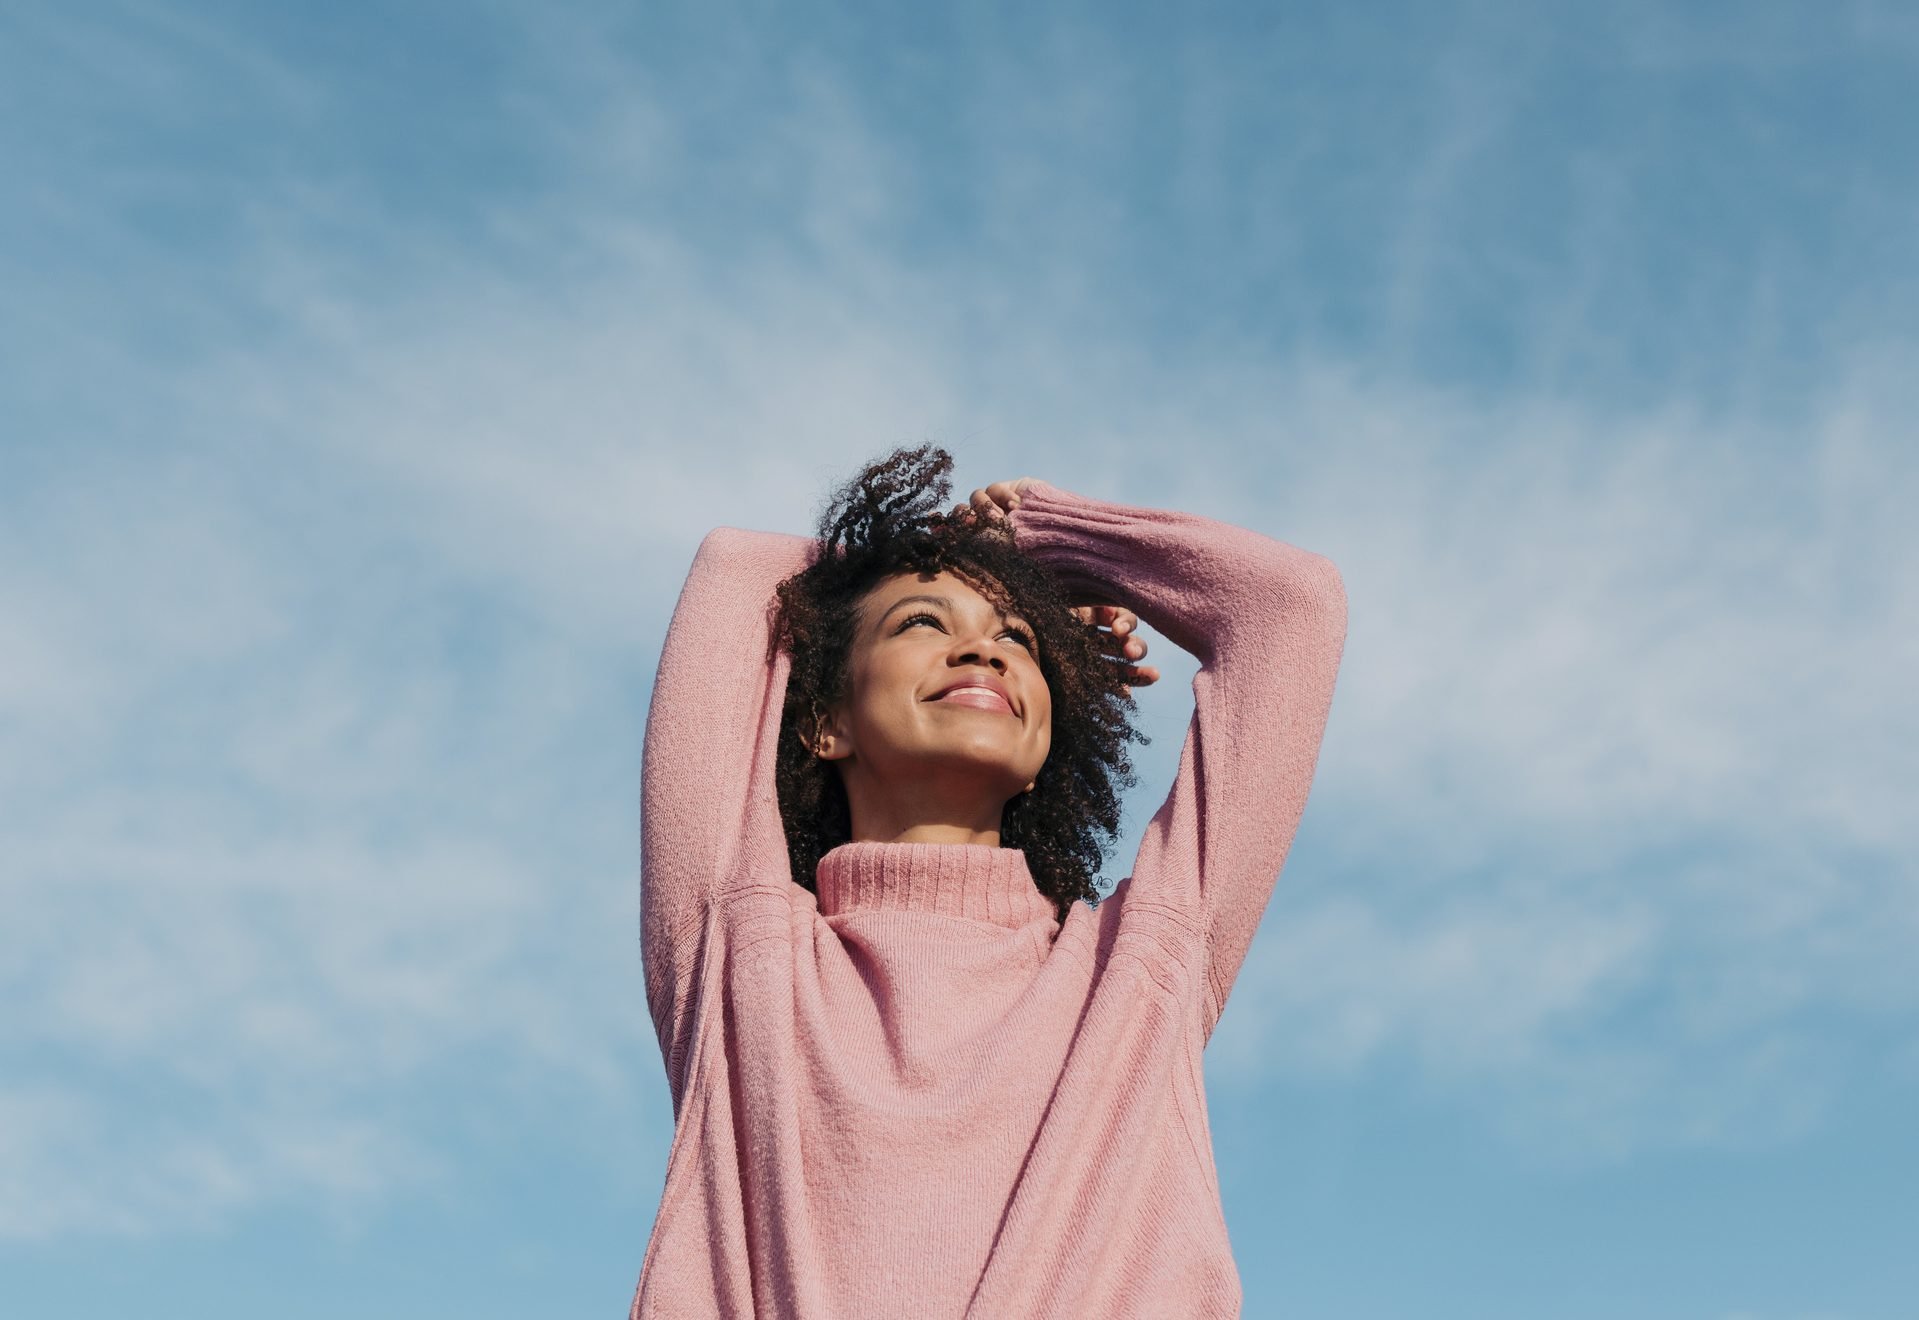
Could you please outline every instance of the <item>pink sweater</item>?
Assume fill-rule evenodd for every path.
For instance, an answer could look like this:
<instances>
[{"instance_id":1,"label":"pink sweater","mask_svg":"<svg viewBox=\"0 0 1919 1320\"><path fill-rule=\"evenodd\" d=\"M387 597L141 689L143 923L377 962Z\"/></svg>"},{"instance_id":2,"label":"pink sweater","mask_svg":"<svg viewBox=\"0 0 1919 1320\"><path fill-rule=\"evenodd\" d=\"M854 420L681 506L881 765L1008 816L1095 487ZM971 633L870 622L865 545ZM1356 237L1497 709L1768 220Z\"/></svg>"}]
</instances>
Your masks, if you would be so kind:
<instances>
[{"instance_id":1,"label":"pink sweater","mask_svg":"<svg viewBox=\"0 0 1919 1320\"><path fill-rule=\"evenodd\" d=\"M1123 603L1202 663L1176 784L1148 827L1130 877L1096 907L1076 903L1059 924L1017 850L968 845L847 843L820 861L816 895L791 881L775 790L774 755L789 661L765 659L772 587L818 551L806 538L719 529L701 544L668 631L646 730L643 797L643 943L647 993L677 1114L663 1195L632 1309L632 1316L1020 1317L1236 1316L1241 1294L1218 1192L1200 1058L1258 924L1307 799L1345 638L1345 592L1331 561L1254 533L1202 518L1093 501L1038 484L1012 518L1018 543L1076 588Z\"/></svg>"}]
</instances>

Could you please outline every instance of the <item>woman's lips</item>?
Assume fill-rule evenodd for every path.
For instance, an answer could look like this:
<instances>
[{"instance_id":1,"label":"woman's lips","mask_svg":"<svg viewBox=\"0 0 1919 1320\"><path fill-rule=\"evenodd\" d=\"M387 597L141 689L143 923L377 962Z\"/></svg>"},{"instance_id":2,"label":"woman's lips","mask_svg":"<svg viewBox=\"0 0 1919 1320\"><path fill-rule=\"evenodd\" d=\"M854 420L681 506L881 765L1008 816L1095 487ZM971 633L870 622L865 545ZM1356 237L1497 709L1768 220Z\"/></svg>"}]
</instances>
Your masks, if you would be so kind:
<instances>
[{"instance_id":1,"label":"woman's lips","mask_svg":"<svg viewBox=\"0 0 1919 1320\"><path fill-rule=\"evenodd\" d=\"M961 705L1011 715L1013 711L1007 699L997 692L982 686L963 686L952 689L936 699L940 703Z\"/></svg>"}]
</instances>

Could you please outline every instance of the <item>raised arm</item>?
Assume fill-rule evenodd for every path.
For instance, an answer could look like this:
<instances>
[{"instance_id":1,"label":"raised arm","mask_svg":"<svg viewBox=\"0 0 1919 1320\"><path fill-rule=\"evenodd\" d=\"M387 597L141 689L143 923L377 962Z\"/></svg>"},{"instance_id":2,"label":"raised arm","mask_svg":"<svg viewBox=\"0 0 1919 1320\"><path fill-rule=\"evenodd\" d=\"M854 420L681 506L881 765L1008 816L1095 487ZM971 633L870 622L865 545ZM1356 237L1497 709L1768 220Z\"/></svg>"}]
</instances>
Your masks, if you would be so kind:
<instances>
[{"instance_id":1,"label":"raised arm","mask_svg":"<svg viewBox=\"0 0 1919 1320\"><path fill-rule=\"evenodd\" d=\"M780 721L786 663L769 661L770 621L776 583L808 564L817 544L802 537L720 528L704 538L682 589L663 646L646 725L642 787L642 944L648 1000L677 1102L682 1021L708 902L734 875L784 875L788 866L772 768Z\"/></svg>"},{"instance_id":2,"label":"raised arm","mask_svg":"<svg viewBox=\"0 0 1919 1320\"><path fill-rule=\"evenodd\" d=\"M1346 632L1345 594L1339 572L1328 559L1245 529L1191 515L1117 505L1068 494L1041 481L1026 484L1010 517L1018 544L1048 565L1075 591L1126 606L1202 664L1193 682L1195 707L1174 786L1147 828L1134 866L1133 893L1196 912L1206 928L1205 1027L1210 1035L1246 954L1303 813L1327 719Z\"/></svg>"}]
</instances>

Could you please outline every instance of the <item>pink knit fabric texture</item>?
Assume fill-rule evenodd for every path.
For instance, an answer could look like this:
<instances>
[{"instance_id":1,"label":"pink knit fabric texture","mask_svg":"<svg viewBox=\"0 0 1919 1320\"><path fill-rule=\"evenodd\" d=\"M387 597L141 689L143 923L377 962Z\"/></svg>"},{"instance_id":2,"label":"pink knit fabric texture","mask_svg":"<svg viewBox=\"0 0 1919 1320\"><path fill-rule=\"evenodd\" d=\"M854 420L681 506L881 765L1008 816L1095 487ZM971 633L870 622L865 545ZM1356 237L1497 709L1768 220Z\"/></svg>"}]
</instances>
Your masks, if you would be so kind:
<instances>
[{"instance_id":1,"label":"pink knit fabric texture","mask_svg":"<svg viewBox=\"0 0 1919 1320\"><path fill-rule=\"evenodd\" d=\"M1258 534L1196 516L1121 506L1035 484L1012 517L1017 542L1080 593L1121 603L1202 663L1176 782L1146 830L1130 876L1096 907L1076 903L1061 924L1016 850L970 845L850 842L821 860L816 894L791 881L773 774L788 660L766 658L773 586L818 553L806 538L718 529L701 544L669 628L650 709L644 753L642 926L646 989L677 1115L664 1190L631 1312L634 1317L1209 1317L1238 1315L1242 1294L1219 1198L1200 1058L1247 950L1304 811L1347 630L1343 585L1331 561Z\"/></svg>"}]
</instances>

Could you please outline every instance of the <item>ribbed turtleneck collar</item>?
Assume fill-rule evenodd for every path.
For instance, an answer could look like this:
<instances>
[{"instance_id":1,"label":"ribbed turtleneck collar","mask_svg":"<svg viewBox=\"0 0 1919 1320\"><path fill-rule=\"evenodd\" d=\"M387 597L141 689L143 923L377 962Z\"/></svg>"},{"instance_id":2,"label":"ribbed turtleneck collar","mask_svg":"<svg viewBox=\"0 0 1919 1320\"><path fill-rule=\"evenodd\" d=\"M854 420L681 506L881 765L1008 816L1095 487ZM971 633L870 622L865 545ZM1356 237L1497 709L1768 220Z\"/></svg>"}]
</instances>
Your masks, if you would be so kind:
<instances>
[{"instance_id":1,"label":"ribbed turtleneck collar","mask_svg":"<svg viewBox=\"0 0 1919 1320\"><path fill-rule=\"evenodd\" d=\"M1053 903L1036 889L1022 850L970 844L852 842L834 848L821 859L815 876L818 911L827 916L870 910L923 911L978 920L1018 929L1041 917L1052 919L1057 915Z\"/></svg>"}]
</instances>

